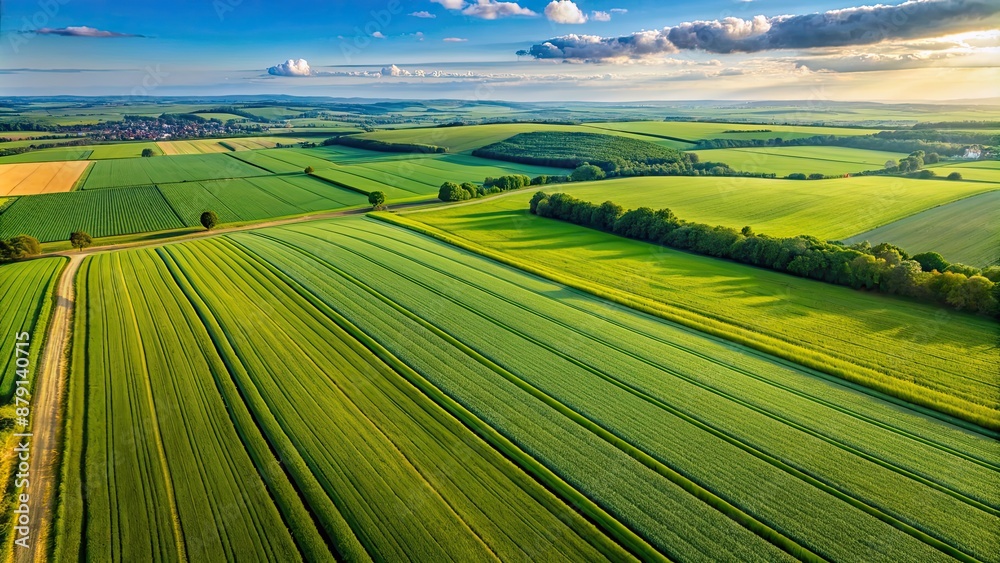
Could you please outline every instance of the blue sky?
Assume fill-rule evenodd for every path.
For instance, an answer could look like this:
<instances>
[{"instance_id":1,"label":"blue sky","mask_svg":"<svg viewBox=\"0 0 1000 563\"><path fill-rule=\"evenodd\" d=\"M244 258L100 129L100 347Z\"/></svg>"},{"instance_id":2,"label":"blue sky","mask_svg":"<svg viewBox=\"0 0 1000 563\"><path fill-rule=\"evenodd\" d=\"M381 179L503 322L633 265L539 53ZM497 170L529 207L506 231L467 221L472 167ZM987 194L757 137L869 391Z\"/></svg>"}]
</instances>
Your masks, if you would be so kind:
<instances>
[{"instance_id":1,"label":"blue sky","mask_svg":"<svg viewBox=\"0 0 1000 563\"><path fill-rule=\"evenodd\" d=\"M780 40L766 35L765 49L743 42L732 53L714 43L685 47L666 31L689 21L761 23L777 31L780 16L819 13L862 5L848 0L801 3L782 0L705 0L700 2L527 0L519 2L443 0L330 2L238 0L156 2L60 0L8 0L0 3L0 95L89 94L148 94L296 93L340 96L447 97L488 85L493 95L509 99L669 99L789 97L801 100L804 94L839 99L869 99L872 86L891 72L919 84L952 83L953 87L922 88L927 98L995 96L981 82L997 78L997 12L994 0L920 0L949 9L947 26L933 23L944 18L900 8L906 18L877 43L860 45L802 45L790 20ZM614 38L631 38L646 30L660 30L665 48L639 53ZM281 76L284 66L268 75L268 69L289 59L309 61L309 76ZM537 57L515 57L515 50L532 48ZM588 39L558 40L571 33ZM607 53L614 55L576 55L572 53ZM978 82L980 92L967 87Z\"/></svg>"}]
</instances>

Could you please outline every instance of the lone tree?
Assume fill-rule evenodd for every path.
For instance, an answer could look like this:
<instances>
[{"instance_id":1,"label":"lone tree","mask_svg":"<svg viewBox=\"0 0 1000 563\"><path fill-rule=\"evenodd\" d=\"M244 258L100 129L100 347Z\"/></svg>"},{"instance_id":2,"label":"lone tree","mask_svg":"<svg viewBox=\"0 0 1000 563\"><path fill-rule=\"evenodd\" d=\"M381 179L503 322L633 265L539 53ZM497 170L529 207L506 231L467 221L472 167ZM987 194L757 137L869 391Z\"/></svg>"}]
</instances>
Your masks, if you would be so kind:
<instances>
[{"instance_id":1,"label":"lone tree","mask_svg":"<svg viewBox=\"0 0 1000 563\"><path fill-rule=\"evenodd\" d=\"M144 148L141 153L141 157L151 157L155 156L155 154L153 150L149 148Z\"/></svg>"},{"instance_id":2,"label":"lone tree","mask_svg":"<svg viewBox=\"0 0 1000 563\"><path fill-rule=\"evenodd\" d=\"M948 180L956 181L964 179L963 178L960 172L951 172L947 177Z\"/></svg>"},{"instance_id":3,"label":"lone tree","mask_svg":"<svg viewBox=\"0 0 1000 563\"><path fill-rule=\"evenodd\" d=\"M311 166L309 166L305 168L304 171L306 174L311 174L314 172L314 168Z\"/></svg>"},{"instance_id":4,"label":"lone tree","mask_svg":"<svg viewBox=\"0 0 1000 563\"><path fill-rule=\"evenodd\" d=\"M378 210L383 209L386 199L384 192L380 191L374 191L369 193L368 200L374 209Z\"/></svg>"},{"instance_id":5,"label":"lone tree","mask_svg":"<svg viewBox=\"0 0 1000 563\"><path fill-rule=\"evenodd\" d=\"M70 236L70 240L72 247L81 251L85 248L89 247L93 244L92 238L89 234L81 230L73 232Z\"/></svg>"},{"instance_id":6,"label":"lone tree","mask_svg":"<svg viewBox=\"0 0 1000 563\"><path fill-rule=\"evenodd\" d=\"M217 214L213 211L206 211L201 214L200 218L200 222L203 227L207 230L211 230L215 228L219 221Z\"/></svg>"}]
</instances>

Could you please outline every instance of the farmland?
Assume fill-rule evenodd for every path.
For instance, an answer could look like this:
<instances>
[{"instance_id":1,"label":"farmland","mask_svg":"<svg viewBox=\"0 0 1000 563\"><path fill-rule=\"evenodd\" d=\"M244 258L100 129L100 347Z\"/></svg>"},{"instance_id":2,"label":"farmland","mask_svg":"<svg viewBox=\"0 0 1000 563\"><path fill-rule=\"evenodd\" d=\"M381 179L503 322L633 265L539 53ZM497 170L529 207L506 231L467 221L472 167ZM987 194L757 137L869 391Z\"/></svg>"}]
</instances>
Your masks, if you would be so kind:
<instances>
[{"instance_id":1,"label":"farmland","mask_svg":"<svg viewBox=\"0 0 1000 563\"><path fill-rule=\"evenodd\" d=\"M156 142L145 142L143 143L132 143L110 144L93 145L81 147L92 151L88 159L93 160L117 159L130 158L137 158L141 157L142 151L148 149L153 151L154 155L160 156L164 154Z\"/></svg>"},{"instance_id":2,"label":"farmland","mask_svg":"<svg viewBox=\"0 0 1000 563\"><path fill-rule=\"evenodd\" d=\"M340 322L286 284L264 264L226 241L94 256L83 265L77 284L90 313L77 317L77 330L91 342L90 353L75 353L70 406L73 421L67 433L66 491L86 491L95 478L106 484L92 494L72 494L62 506L57 551L65 559L190 560L296 560L437 558L446 554L462 560L501 558L600 560L627 558L624 551L359 344ZM304 360L295 371L286 370L288 353ZM293 400L296 408L273 408L277 401ZM227 514L205 527L205 514Z\"/></svg>"},{"instance_id":3,"label":"farmland","mask_svg":"<svg viewBox=\"0 0 1000 563\"><path fill-rule=\"evenodd\" d=\"M0 196L18 196L55 193L70 191L90 164L85 161L56 161L58 162L12 164L0 165Z\"/></svg>"},{"instance_id":4,"label":"farmland","mask_svg":"<svg viewBox=\"0 0 1000 563\"><path fill-rule=\"evenodd\" d=\"M695 151L702 161L723 162L738 170L752 172L772 172L781 177L796 173L810 174L817 173L831 176L849 174L869 170L883 169L887 161L905 158L905 154L852 148L825 146L818 147L806 146L804 147L782 147L731 149L719 149Z\"/></svg>"},{"instance_id":5,"label":"farmland","mask_svg":"<svg viewBox=\"0 0 1000 563\"><path fill-rule=\"evenodd\" d=\"M231 236L234 248L273 265L275 274L298 286L369 335L451 397L492 425L669 557L681 560L697 556L776 559L772 541L838 560L864 549L869 559L935 559L952 549L991 561L996 523L996 490L987 484L998 460L992 440L903 409L780 362L570 290L398 229L354 218ZM752 536L734 521L768 524ZM707 544L694 529L715 530ZM915 475L934 475L934 481L911 478Z\"/></svg>"},{"instance_id":6,"label":"farmland","mask_svg":"<svg viewBox=\"0 0 1000 563\"><path fill-rule=\"evenodd\" d=\"M5 405L9 402L16 388L17 372L16 362L19 357L29 357L30 365L35 367L48 322L52 293L56 278L65 263L65 259L52 258L0 266L0 299L4 305L0 312L0 329L5 336L0 343L0 397ZM28 349L29 355L23 356L15 352L17 342L30 342ZM17 338L18 333L28 333L29 339ZM29 375L28 380L33 382L33 377Z\"/></svg>"},{"instance_id":7,"label":"farmland","mask_svg":"<svg viewBox=\"0 0 1000 563\"><path fill-rule=\"evenodd\" d=\"M155 143L162 154L170 156L177 155L200 154L207 154L224 152L228 152L229 149L220 144L219 140L212 139L210 140L163 141Z\"/></svg>"},{"instance_id":8,"label":"farmland","mask_svg":"<svg viewBox=\"0 0 1000 563\"><path fill-rule=\"evenodd\" d=\"M729 123L644 121L632 122L588 123L588 127L648 135L672 137L693 142L705 139L768 139L779 138L788 139L805 138L820 135L851 136L856 135L867 135L878 132L878 129L867 129L851 127L829 127L743 124Z\"/></svg>"},{"instance_id":9,"label":"farmland","mask_svg":"<svg viewBox=\"0 0 1000 563\"><path fill-rule=\"evenodd\" d=\"M872 381L928 401L937 401L996 421L997 417L996 382L982 376L995 360L994 321L946 311L902 299L876 295L673 250L530 215L516 197L502 197L475 205L407 215L412 219L501 254L506 259L548 270L617 295L620 291L624 300L689 325L825 371Z\"/></svg>"},{"instance_id":10,"label":"farmland","mask_svg":"<svg viewBox=\"0 0 1000 563\"><path fill-rule=\"evenodd\" d=\"M499 124L497 125L481 125L458 127L402 129L360 134L360 138L372 139L390 143L413 143L440 146L453 153L466 152L502 141L520 133L533 132L578 132L611 134L649 142L650 137L629 133L618 133L598 130L585 126L534 124ZM674 148L683 147L685 143L666 142L657 144Z\"/></svg>"},{"instance_id":11,"label":"farmland","mask_svg":"<svg viewBox=\"0 0 1000 563\"><path fill-rule=\"evenodd\" d=\"M610 200L629 208L641 207L668 208L687 220L739 228L748 224L757 232L777 236L812 235L822 239L843 239L955 200L977 194L1000 189L1000 184L907 179L877 176L808 181L730 177L675 177L637 177L596 182L564 184L544 190L565 192L585 200L601 202ZM494 204L507 211L519 210L531 194L522 194Z\"/></svg>"},{"instance_id":12,"label":"farmland","mask_svg":"<svg viewBox=\"0 0 1000 563\"><path fill-rule=\"evenodd\" d=\"M1000 264L1000 207L1000 191L993 191L930 209L850 238L847 242L868 241L872 243L889 242L906 249L913 254L921 252L939 252L946 260L981 267Z\"/></svg>"},{"instance_id":13,"label":"farmland","mask_svg":"<svg viewBox=\"0 0 1000 563\"><path fill-rule=\"evenodd\" d=\"M19 198L0 215L0 238L28 234L43 242L67 239L71 232L82 229L95 237L100 237L180 228L184 226L158 190L152 186L139 188L96 190L40 195Z\"/></svg>"},{"instance_id":14,"label":"farmland","mask_svg":"<svg viewBox=\"0 0 1000 563\"><path fill-rule=\"evenodd\" d=\"M347 207L367 205L367 198L356 192L338 188L322 181L302 175L298 176L264 177L244 179L166 184L159 186L161 193L186 226L198 226L201 213L207 210L214 210L223 222L244 222L315 211L323 211Z\"/></svg>"},{"instance_id":15,"label":"farmland","mask_svg":"<svg viewBox=\"0 0 1000 563\"><path fill-rule=\"evenodd\" d=\"M153 184L258 176L267 175L266 171L221 154L206 154L111 160L96 162L83 188L85 190L139 186L147 186Z\"/></svg>"},{"instance_id":16,"label":"farmland","mask_svg":"<svg viewBox=\"0 0 1000 563\"><path fill-rule=\"evenodd\" d=\"M72 147L70 148L56 148L37 150L15 155L0 157L0 165L18 163L48 162L80 160L86 160L91 154L93 150L81 148Z\"/></svg>"}]
</instances>

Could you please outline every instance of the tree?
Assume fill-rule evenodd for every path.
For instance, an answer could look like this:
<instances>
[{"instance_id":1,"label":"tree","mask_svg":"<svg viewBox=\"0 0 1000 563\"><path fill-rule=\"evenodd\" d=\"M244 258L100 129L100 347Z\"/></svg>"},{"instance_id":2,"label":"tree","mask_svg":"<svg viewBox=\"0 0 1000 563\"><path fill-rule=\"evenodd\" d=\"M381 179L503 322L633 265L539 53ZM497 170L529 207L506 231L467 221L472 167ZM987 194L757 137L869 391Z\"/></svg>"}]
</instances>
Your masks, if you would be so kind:
<instances>
[{"instance_id":1,"label":"tree","mask_svg":"<svg viewBox=\"0 0 1000 563\"><path fill-rule=\"evenodd\" d=\"M948 180L954 181L958 181L963 179L961 173L957 172L951 172L947 177Z\"/></svg>"},{"instance_id":2,"label":"tree","mask_svg":"<svg viewBox=\"0 0 1000 563\"><path fill-rule=\"evenodd\" d=\"M574 182L578 182L600 180L605 177L605 172L599 167L585 163L574 170L574 171L571 175L571 180Z\"/></svg>"},{"instance_id":3,"label":"tree","mask_svg":"<svg viewBox=\"0 0 1000 563\"><path fill-rule=\"evenodd\" d=\"M744 226L741 231L741 234L745 237L750 237L754 236L754 232L751 226Z\"/></svg>"},{"instance_id":4,"label":"tree","mask_svg":"<svg viewBox=\"0 0 1000 563\"><path fill-rule=\"evenodd\" d=\"M81 251L85 248L89 247L93 244L92 237L84 231L78 230L70 234L70 240L72 247Z\"/></svg>"},{"instance_id":5,"label":"tree","mask_svg":"<svg viewBox=\"0 0 1000 563\"><path fill-rule=\"evenodd\" d=\"M444 182L439 191L439 199L448 202L459 201L466 199L464 190L457 184L453 182Z\"/></svg>"},{"instance_id":6,"label":"tree","mask_svg":"<svg viewBox=\"0 0 1000 563\"><path fill-rule=\"evenodd\" d=\"M314 172L314 168L311 166L309 166L305 168L304 171L306 174L311 174Z\"/></svg>"},{"instance_id":7,"label":"tree","mask_svg":"<svg viewBox=\"0 0 1000 563\"><path fill-rule=\"evenodd\" d=\"M151 157L155 156L155 152L151 149L150 148L146 148L141 151L141 157Z\"/></svg>"},{"instance_id":8,"label":"tree","mask_svg":"<svg viewBox=\"0 0 1000 563\"><path fill-rule=\"evenodd\" d=\"M200 222L203 227L207 230L211 230L215 228L219 222L219 218L215 212L210 210L202 213L200 217Z\"/></svg>"},{"instance_id":9,"label":"tree","mask_svg":"<svg viewBox=\"0 0 1000 563\"><path fill-rule=\"evenodd\" d=\"M892 159L889 160L884 163L884 168L887 170L892 170L897 168L899 164L896 160Z\"/></svg>"},{"instance_id":10,"label":"tree","mask_svg":"<svg viewBox=\"0 0 1000 563\"><path fill-rule=\"evenodd\" d=\"M951 265L944 259L942 255L936 252L925 252L913 256L912 259L918 262L924 272L930 272L936 270L939 272L943 272Z\"/></svg>"},{"instance_id":11,"label":"tree","mask_svg":"<svg viewBox=\"0 0 1000 563\"><path fill-rule=\"evenodd\" d=\"M374 191L369 193L368 200L374 209L378 210L383 209L386 199L385 193L381 191Z\"/></svg>"},{"instance_id":12,"label":"tree","mask_svg":"<svg viewBox=\"0 0 1000 563\"><path fill-rule=\"evenodd\" d=\"M821 173L813 173L808 176L809 181L810 180L821 180L825 178L825 175Z\"/></svg>"},{"instance_id":13,"label":"tree","mask_svg":"<svg viewBox=\"0 0 1000 563\"><path fill-rule=\"evenodd\" d=\"M26 235L20 235L3 242L4 243L0 249L0 254L4 254L4 259L9 260L19 260L30 256L34 256L41 253L41 246L38 240L33 237Z\"/></svg>"}]
</instances>

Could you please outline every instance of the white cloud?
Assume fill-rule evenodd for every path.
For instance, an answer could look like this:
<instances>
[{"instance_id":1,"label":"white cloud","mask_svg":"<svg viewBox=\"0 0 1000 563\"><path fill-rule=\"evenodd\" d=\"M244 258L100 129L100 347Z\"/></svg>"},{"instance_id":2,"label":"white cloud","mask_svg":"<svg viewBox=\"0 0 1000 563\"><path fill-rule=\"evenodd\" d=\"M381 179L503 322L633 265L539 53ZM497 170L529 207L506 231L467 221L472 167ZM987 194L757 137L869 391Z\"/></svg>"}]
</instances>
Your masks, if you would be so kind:
<instances>
[{"instance_id":1,"label":"white cloud","mask_svg":"<svg viewBox=\"0 0 1000 563\"><path fill-rule=\"evenodd\" d=\"M386 39L386 36L380 31L374 31L376 32L372 33L372 37L379 39Z\"/></svg>"},{"instance_id":2,"label":"white cloud","mask_svg":"<svg viewBox=\"0 0 1000 563\"><path fill-rule=\"evenodd\" d=\"M419 18L432 19L436 18L437 16L427 11L417 11L409 14L410 16Z\"/></svg>"},{"instance_id":3,"label":"white cloud","mask_svg":"<svg viewBox=\"0 0 1000 563\"><path fill-rule=\"evenodd\" d=\"M550 21L561 24L582 24L587 22L588 18L572 0L554 0L546 6L544 11L546 16Z\"/></svg>"},{"instance_id":4,"label":"white cloud","mask_svg":"<svg viewBox=\"0 0 1000 563\"><path fill-rule=\"evenodd\" d=\"M462 42L466 42L469 40L465 38L452 37L448 37L443 39L444 42L457 43Z\"/></svg>"},{"instance_id":5,"label":"white cloud","mask_svg":"<svg viewBox=\"0 0 1000 563\"><path fill-rule=\"evenodd\" d=\"M455 10L461 9L466 6L466 2L463 0L431 0L432 2L437 3L448 9Z\"/></svg>"},{"instance_id":6,"label":"white cloud","mask_svg":"<svg viewBox=\"0 0 1000 563\"><path fill-rule=\"evenodd\" d=\"M268 74L276 76L290 76L299 77L310 76L312 73L309 65L307 61L303 59L296 60L290 59L285 62L268 68Z\"/></svg>"},{"instance_id":7,"label":"white cloud","mask_svg":"<svg viewBox=\"0 0 1000 563\"><path fill-rule=\"evenodd\" d=\"M518 3L512 2L499 2L495 0L478 0L477 3L469 5L462 10L462 14L482 19L491 20L512 16L534 16L538 14L529 9L521 7Z\"/></svg>"},{"instance_id":8,"label":"white cloud","mask_svg":"<svg viewBox=\"0 0 1000 563\"><path fill-rule=\"evenodd\" d=\"M628 13L628 9L619 8L615 8L608 11L613 14L623 14Z\"/></svg>"},{"instance_id":9,"label":"white cloud","mask_svg":"<svg viewBox=\"0 0 1000 563\"><path fill-rule=\"evenodd\" d=\"M32 33L47 35L56 35L70 37L114 38L131 37L145 37L140 35L121 33L102 30L86 26L71 26L63 28L42 28L32 31Z\"/></svg>"},{"instance_id":10,"label":"white cloud","mask_svg":"<svg viewBox=\"0 0 1000 563\"><path fill-rule=\"evenodd\" d=\"M593 21L604 22L611 21L612 17L609 12L601 11L592 11L590 16Z\"/></svg>"}]
</instances>

